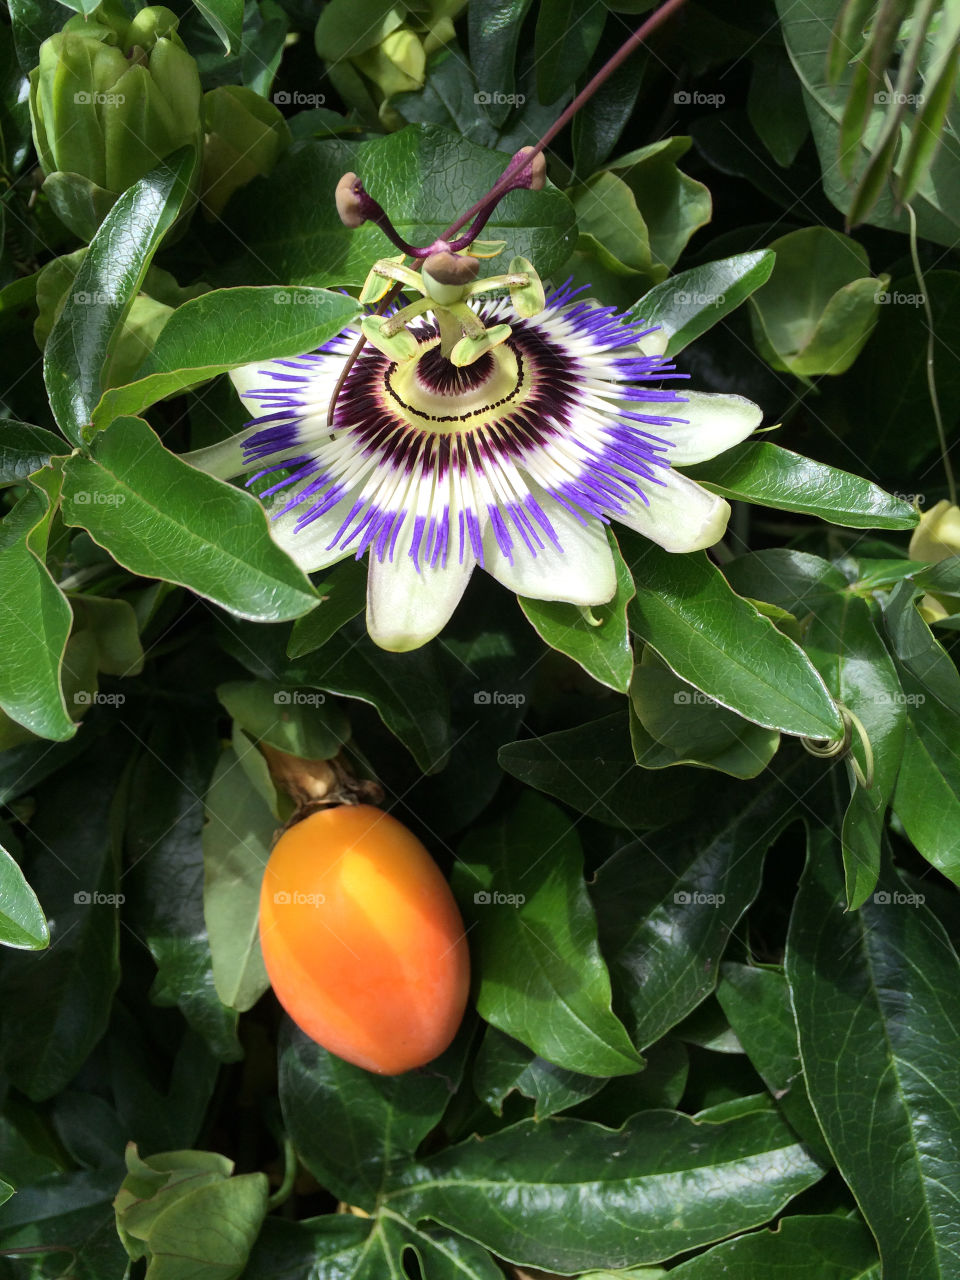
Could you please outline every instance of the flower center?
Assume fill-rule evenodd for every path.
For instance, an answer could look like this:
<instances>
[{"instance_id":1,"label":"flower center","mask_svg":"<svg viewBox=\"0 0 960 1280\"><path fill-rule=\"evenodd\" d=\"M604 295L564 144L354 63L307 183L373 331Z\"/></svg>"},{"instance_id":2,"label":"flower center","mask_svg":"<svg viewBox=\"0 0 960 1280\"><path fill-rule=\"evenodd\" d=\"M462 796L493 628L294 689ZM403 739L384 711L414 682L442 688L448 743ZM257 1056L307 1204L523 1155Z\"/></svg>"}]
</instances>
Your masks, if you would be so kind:
<instances>
[{"instance_id":1,"label":"flower center","mask_svg":"<svg viewBox=\"0 0 960 1280\"><path fill-rule=\"evenodd\" d=\"M401 364L390 363L383 374L384 391L397 412L415 424L425 427L435 434L447 434L482 426L500 416L503 406L520 404L526 397L530 385L519 350L510 340L483 355L470 365L458 368L440 354L438 336L424 342L422 352L414 359Z\"/></svg>"}]
</instances>

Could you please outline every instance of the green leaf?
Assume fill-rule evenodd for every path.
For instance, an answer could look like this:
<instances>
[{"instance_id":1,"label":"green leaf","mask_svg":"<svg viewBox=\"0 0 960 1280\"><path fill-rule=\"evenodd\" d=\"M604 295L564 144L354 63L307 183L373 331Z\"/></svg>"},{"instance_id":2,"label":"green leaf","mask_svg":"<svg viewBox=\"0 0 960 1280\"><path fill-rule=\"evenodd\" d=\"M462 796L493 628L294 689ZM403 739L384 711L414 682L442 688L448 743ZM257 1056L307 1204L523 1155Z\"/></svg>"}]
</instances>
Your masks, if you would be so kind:
<instances>
[{"instance_id":1,"label":"green leaf","mask_svg":"<svg viewBox=\"0 0 960 1280\"><path fill-rule=\"evenodd\" d=\"M208 24L224 44L225 53L238 53L242 40L243 12L243 0L193 0Z\"/></svg>"},{"instance_id":2,"label":"green leaf","mask_svg":"<svg viewBox=\"0 0 960 1280\"><path fill-rule=\"evenodd\" d=\"M138 418L122 418L94 439L89 458L76 454L64 465L64 522L85 528L118 562L135 573L183 585L241 617L272 621L298 616L314 606L315 598L308 580L270 538L263 509L256 499L194 469L165 449L149 426Z\"/></svg>"},{"instance_id":3,"label":"green leaf","mask_svg":"<svg viewBox=\"0 0 960 1280\"><path fill-rule=\"evenodd\" d=\"M535 1101L535 1118L542 1119L572 1106L596 1094L606 1083L605 1079L568 1071L538 1056L524 1044L488 1025L473 1067L473 1087L478 1096L498 1115L502 1115L504 1101L514 1090Z\"/></svg>"},{"instance_id":4,"label":"green leaf","mask_svg":"<svg viewBox=\"0 0 960 1280\"><path fill-rule=\"evenodd\" d=\"M119 677L126 677L140 674L144 661L144 654L139 635L136 614L131 604L124 600L77 594L70 597L76 621L75 632L87 631L93 639L96 649L98 671Z\"/></svg>"},{"instance_id":5,"label":"green leaf","mask_svg":"<svg viewBox=\"0 0 960 1280\"><path fill-rule=\"evenodd\" d=\"M60 674L72 622L71 606L45 567L47 544L61 477L50 469L41 473L0 525L0 579L3 585L0 600L0 649L5 657L0 665L0 708L15 721L39 736L61 740L71 737L77 729L67 711Z\"/></svg>"},{"instance_id":6,"label":"green leaf","mask_svg":"<svg viewBox=\"0 0 960 1280\"><path fill-rule=\"evenodd\" d=\"M585 71L595 51L604 27L606 13L601 5L585 8L573 0L554 0L554 2L540 5L534 38L534 60L537 78L537 91L541 102L552 103L558 100Z\"/></svg>"},{"instance_id":7,"label":"green leaf","mask_svg":"<svg viewBox=\"0 0 960 1280\"><path fill-rule=\"evenodd\" d=\"M0 976L0 1062L11 1083L33 1100L44 1100L62 1091L80 1068L105 1030L119 977L119 916L124 894L118 892L118 874L111 821L117 781L130 749L128 740L102 742L41 788L37 795L37 812L26 841L25 871L52 924L50 949L39 953L7 952Z\"/></svg>"},{"instance_id":8,"label":"green leaf","mask_svg":"<svg viewBox=\"0 0 960 1280\"><path fill-rule=\"evenodd\" d=\"M768 1220L794 1196L821 1177L821 1171L774 1113L754 1113L725 1124L702 1124L678 1112L652 1111L634 1117L619 1131L577 1120L524 1121L493 1135L454 1146L404 1173L396 1190L386 1193L386 1203L411 1217L428 1217L476 1240L510 1261L570 1273L597 1266L620 1267L657 1261Z\"/></svg>"},{"instance_id":9,"label":"green leaf","mask_svg":"<svg viewBox=\"0 0 960 1280\"><path fill-rule=\"evenodd\" d=\"M277 822L259 794L249 784L232 749L227 749L219 759L206 798L206 824L203 829L204 886L203 891L204 914L210 945L214 981L218 996L225 1006L243 1012L252 1007L270 985L261 954L258 927L260 889Z\"/></svg>"},{"instance_id":10,"label":"green leaf","mask_svg":"<svg viewBox=\"0 0 960 1280\"><path fill-rule=\"evenodd\" d=\"M435 773L444 767L450 747L449 696L442 679L433 646L405 653L389 653L379 649L368 638L363 627L351 624L337 632L321 650L298 660L287 667L284 678L288 684L320 689L366 702L374 706L386 726L408 749L424 773Z\"/></svg>"},{"instance_id":11,"label":"green leaf","mask_svg":"<svg viewBox=\"0 0 960 1280\"><path fill-rule=\"evenodd\" d=\"M340 708L334 703L327 705L325 695L311 690L296 689L261 681L251 682L229 682L218 687L217 696L237 723L255 740L264 742L277 749L306 759L325 760L335 756L349 736L349 725Z\"/></svg>"},{"instance_id":12,"label":"green leaf","mask_svg":"<svg viewBox=\"0 0 960 1280\"><path fill-rule=\"evenodd\" d=\"M364 611L366 600L367 572L365 562L350 557L325 572L323 580L315 587L320 600L317 607L295 621L287 649L288 655L293 659L300 658L322 647L345 624Z\"/></svg>"},{"instance_id":13,"label":"green leaf","mask_svg":"<svg viewBox=\"0 0 960 1280\"><path fill-rule=\"evenodd\" d=\"M756 723L791 734L819 738L837 738L843 733L839 713L824 683L802 651L750 603L736 594L703 552L676 557L631 534L625 550L638 589L628 611L631 626L679 676L714 699Z\"/></svg>"},{"instance_id":14,"label":"green leaf","mask_svg":"<svg viewBox=\"0 0 960 1280\"><path fill-rule=\"evenodd\" d=\"M490 1023L525 1044L538 1055L570 1071L597 1076L610 1076L636 1072L643 1065L618 1018L612 1013L609 974L598 947L593 909L583 881L581 844L566 817L542 798L528 794L494 826L473 831L462 844L451 880L474 943L479 984L476 997L478 1012Z\"/></svg>"},{"instance_id":15,"label":"green leaf","mask_svg":"<svg viewBox=\"0 0 960 1280\"><path fill-rule=\"evenodd\" d=\"M330 141L295 144L266 179L256 180L233 198L225 213L228 230L246 249L242 255L212 275L223 284L307 284L325 286L362 285L374 260L397 252L373 222L351 231L340 222L331 195L344 171L355 171L409 244L429 245L494 183L506 167L503 155L474 145L437 126L413 127L363 143ZM486 239L507 239L512 253L532 260L542 276L559 270L573 246L574 211L566 197L552 187L538 192L517 191L504 198L482 232Z\"/></svg>"},{"instance_id":16,"label":"green leaf","mask_svg":"<svg viewBox=\"0 0 960 1280\"><path fill-rule=\"evenodd\" d=\"M902 755L905 729L905 700L896 670L876 630L865 601L847 594L822 607L810 623L804 644L835 698L858 717L870 742L872 754L872 786L866 787L859 782L848 759L847 767L852 793L843 821L842 844L849 909L859 908L875 887L880 864L880 846L885 812L892 798ZM851 729L851 752L868 778L871 772L859 732Z\"/></svg>"},{"instance_id":17,"label":"green leaf","mask_svg":"<svg viewBox=\"0 0 960 1280\"><path fill-rule=\"evenodd\" d=\"M656 277L662 274L676 262L693 233L708 222L712 214L712 200L708 189L701 183L691 178L677 167L676 161L691 148L690 137L676 136L661 139L617 158L609 164L609 169L624 181L633 193L641 216L649 234L649 249Z\"/></svg>"},{"instance_id":18,"label":"green leaf","mask_svg":"<svg viewBox=\"0 0 960 1280\"><path fill-rule=\"evenodd\" d=\"M217 758L218 746L214 724L183 723L173 712L155 722L132 777L125 841L130 865L123 878L127 898L125 922L145 944L156 962L157 974L150 992L151 1001L163 1006L178 1005L189 1025L206 1040L212 1052L223 1061L236 1061L242 1054L236 1035L237 1014L220 1002L214 982L212 957L203 912L203 853L201 835L204 822L203 798Z\"/></svg>"},{"instance_id":19,"label":"green leaf","mask_svg":"<svg viewBox=\"0 0 960 1280\"><path fill-rule=\"evenodd\" d=\"M626 715L619 713L574 728L505 744L497 755L502 768L526 784L557 798L573 808L601 822L630 830L656 828L693 812L712 797L712 780L705 780L701 770L677 768L664 775L654 775L636 765ZM724 779L724 790L731 785Z\"/></svg>"},{"instance_id":20,"label":"green leaf","mask_svg":"<svg viewBox=\"0 0 960 1280\"><path fill-rule=\"evenodd\" d=\"M787 168L792 164L809 133L809 126L803 106L802 89L779 41L761 44L754 52L752 72L746 110L751 124L780 167Z\"/></svg>"},{"instance_id":21,"label":"green leaf","mask_svg":"<svg viewBox=\"0 0 960 1280\"><path fill-rule=\"evenodd\" d=\"M831 1157L811 1107L804 1083L796 1030L786 978L781 970L725 962L721 968L721 979L716 993L718 1001L740 1043L786 1118L814 1155L824 1165L831 1164Z\"/></svg>"},{"instance_id":22,"label":"green leaf","mask_svg":"<svg viewBox=\"0 0 960 1280\"><path fill-rule=\"evenodd\" d=\"M758 1280L881 1280L875 1245L869 1231L860 1220L824 1214L816 1216L790 1215L783 1217L773 1229L742 1236L722 1243L673 1269L669 1274L677 1280Z\"/></svg>"},{"instance_id":23,"label":"green leaf","mask_svg":"<svg viewBox=\"0 0 960 1280\"><path fill-rule=\"evenodd\" d=\"M348 1063L319 1046L287 1019L279 1047L279 1092L285 1123L302 1161L321 1183L342 1200L372 1211L389 1177L411 1163L418 1146L439 1121L461 1077L467 1038L462 1036L442 1056L424 1068L397 1076L379 1076ZM317 1115L324 1116L322 1128L317 1125Z\"/></svg>"},{"instance_id":24,"label":"green leaf","mask_svg":"<svg viewBox=\"0 0 960 1280\"><path fill-rule=\"evenodd\" d=\"M570 657L598 682L622 693L628 690L633 666L633 659L627 624L627 607L634 594L633 580L613 537L609 534L617 575L617 592L609 603L587 609L566 603L541 601L518 597L522 610L538 633L547 644Z\"/></svg>"},{"instance_id":25,"label":"green leaf","mask_svg":"<svg viewBox=\"0 0 960 1280\"><path fill-rule=\"evenodd\" d=\"M49 946L50 938L46 917L35 894L26 880L18 864L7 850L0 845L0 945L22 949L40 950Z\"/></svg>"},{"instance_id":26,"label":"green leaf","mask_svg":"<svg viewBox=\"0 0 960 1280\"><path fill-rule=\"evenodd\" d=\"M647 769L659 769L685 764L715 769L742 779L752 778L764 770L776 752L780 742L780 733L752 723L695 690L663 664L649 649L645 649L641 663L636 667L630 689L630 731L637 763Z\"/></svg>"},{"instance_id":27,"label":"green leaf","mask_svg":"<svg viewBox=\"0 0 960 1280\"><path fill-rule=\"evenodd\" d=\"M759 352L773 367L800 376L843 373L850 366L866 342L878 318L877 298L889 282L889 276L870 277L867 252L854 240L828 228L816 226L789 233L770 244L777 258L769 281L751 297L751 319Z\"/></svg>"},{"instance_id":28,"label":"green leaf","mask_svg":"<svg viewBox=\"0 0 960 1280\"><path fill-rule=\"evenodd\" d=\"M725 575L733 588L741 595L767 602L800 618L827 607L846 591L849 584L843 574L829 562L815 555L786 548L774 548L751 553L737 558L725 565Z\"/></svg>"},{"instance_id":29,"label":"green leaf","mask_svg":"<svg viewBox=\"0 0 960 1280\"><path fill-rule=\"evenodd\" d=\"M631 312L650 326L659 326L669 339L665 354L671 358L735 309L768 280L774 266L775 256L769 249L737 255L687 270L660 283L644 295Z\"/></svg>"},{"instance_id":30,"label":"green leaf","mask_svg":"<svg viewBox=\"0 0 960 1280\"><path fill-rule=\"evenodd\" d=\"M129 385L106 390L92 414L93 429L100 430L122 415L134 415L157 401L194 386L224 372L249 363L301 355L316 349L359 315L361 310L353 299L320 288L279 289L271 288L218 289L181 304L167 321L150 354L137 371L136 380Z\"/></svg>"},{"instance_id":31,"label":"green leaf","mask_svg":"<svg viewBox=\"0 0 960 1280\"><path fill-rule=\"evenodd\" d=\"M953 1207L960 1192L960 1170L953 1155L960 1143L960 1065L952 1047L960 1031L956 995L960 982L960 963L939 922L891 869L884 870L878 891L856 912L846 912L834 837L826 829L814 829L789 932L785 964L799 1033L800 1052L811 1101L839 1168L879 1244L884 1276L948 1277L956 1274L960 1257L960 1226Z\"/></svg>"},{"instance_id":32,"label":"green leaf","mask_svg":"<svg viewBox=\"0 0 960 1280\"><path fill-rule=\"evenodd\" d=\"M686 473L710 490L728 498L815 516L841 526L856 528L909 529L918 524L919 514L907 501L889 494L863 477L815 461L773 444L760 441L747 441L704 463L685 469Z\"/></svg>"},{"instance_id":33,"label":"green leaf","mask_svg":"<svg viewBox=\"0 0 960 1280\"><path fill-rule=\"evenodd\" d=\"M507 97L515 90L514 66L516 53L525 15L531 4L531 0L475 0L466 7L469 32L470 63L476 78L476 83L489 93L496 89ZM491 101L486 107L486 113L495 124L502 125L511 111L511 103Z\"/></svg>"},{"instance_id":34,"label":"green leaf","mask_svg":"<svg viewBox=\"0 0 960 1280\"><path fill-rule=\"evenodd\" d=\"M51 457L69 453L70 447L62 438L43 428L9 420L0 422L0 484L22 482L31 474L47 464Z\"/></svg>"},{"instance_id":35,"label":"green leaf","mask_svg":"<svg viewBox=\"0 0 960 1280\"><path fill-rule=\"evenodd\" d=\"M79 446L102 391L101 376L127 313L140 288L155 251L180 210L195 162L193 149L183 149L123 193L96 233L44 350L44 378L54 416L66 436Z\"/></svg>"},{"instance_id":36,"label":"green leaf","mask_svg":"<svg viewBox=\"0 0 960 1280\"><path fill-rule=\"evenodd\" d=\"M792 783L768 776L744 793L710 805L706 817L659 836L655 856L642 841L627 845L602 864L591 892L597 911L604 954L610 956L612 977L629 1009L632 1038L643 1049L655 1042L699 1005L715 987L721 954L731 931L758 894L765 852L793 815L796 802Z\"/></svg>"}]
</instances>

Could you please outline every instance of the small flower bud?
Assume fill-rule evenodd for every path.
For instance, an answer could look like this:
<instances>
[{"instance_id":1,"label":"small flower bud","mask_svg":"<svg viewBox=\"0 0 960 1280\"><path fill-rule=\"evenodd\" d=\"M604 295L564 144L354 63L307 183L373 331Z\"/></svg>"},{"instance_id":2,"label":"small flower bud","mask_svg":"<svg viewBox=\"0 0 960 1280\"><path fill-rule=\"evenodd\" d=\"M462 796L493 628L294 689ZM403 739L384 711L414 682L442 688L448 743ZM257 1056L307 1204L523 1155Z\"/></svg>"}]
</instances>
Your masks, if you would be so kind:
<instances>
[{"instance_id":1,"label":"small flower bud","mask_svg":"<svg viewBox=\"0 0 960 1280\"><path fill-rule=\"evenodd\" d=\"M923 515L911 538L908 554L912 560L938 562L960 553L960 508L952 505L946 500L942 500Z\"/></svg>"},{"instance_id":2,"label":"small flower bud","mask_svg":"<svg viewBox=\"0 0 960 1280\"><path fill-rule=\"evenodd\" d=\"M540 190L544 188L546 177L546 163L543 152L535 154L529 169L530 176L528 185L530 190ZM517 152L515 159L524 157L533 152L533 147L524 147Z\"/></svg>"},{"instance_id":3,"label":"small flower bud","mask_svg":"<svg viewBox=\"0 0 960 1280\"><path fill-rule=\"evenodd\" d=\"M362 185L356 174L352 172L344 173L337 185L335 195L336 205L339 216L344 225L349 228L354 229L362 225L366 220L360 195Z\"/></svg>"},{"instance_id":4,"label":"small flower bud","mask_svg":"<svg viewBox=\"0 0 960 1280\"><path fill-rule=\"evenodd\" d=\"M477 277L479 270L479 262L476 258L444 251L431 254L423 260L422 270L441 285L462 286L472 283Z\"/></svg>"}]
</instances>

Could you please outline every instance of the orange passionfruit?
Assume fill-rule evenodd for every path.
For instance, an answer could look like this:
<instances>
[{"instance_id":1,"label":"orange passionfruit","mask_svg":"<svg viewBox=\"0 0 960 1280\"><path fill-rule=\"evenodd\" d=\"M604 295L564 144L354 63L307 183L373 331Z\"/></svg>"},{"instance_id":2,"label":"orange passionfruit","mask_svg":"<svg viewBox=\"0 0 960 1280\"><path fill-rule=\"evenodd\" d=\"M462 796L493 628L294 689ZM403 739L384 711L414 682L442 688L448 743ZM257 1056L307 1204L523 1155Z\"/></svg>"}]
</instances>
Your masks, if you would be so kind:
<instances>
[{"instance_id":1,"label":"orange passionfruit","mask_svg":"<svg viewBox=\"0 0 960 1280\"><path fill-rule=\"evenodd\" d=\"M262 884L259 927L265 966L279 1001L300 1029L332 1053L371 1072L396 1075L434 1060L450 1044L462 1020L469 988L469 956L462 920L448 883L424 846L401 822L370 804L334 806L314 812L285 831L271 853Z\"/></svg>"}]
</instances>

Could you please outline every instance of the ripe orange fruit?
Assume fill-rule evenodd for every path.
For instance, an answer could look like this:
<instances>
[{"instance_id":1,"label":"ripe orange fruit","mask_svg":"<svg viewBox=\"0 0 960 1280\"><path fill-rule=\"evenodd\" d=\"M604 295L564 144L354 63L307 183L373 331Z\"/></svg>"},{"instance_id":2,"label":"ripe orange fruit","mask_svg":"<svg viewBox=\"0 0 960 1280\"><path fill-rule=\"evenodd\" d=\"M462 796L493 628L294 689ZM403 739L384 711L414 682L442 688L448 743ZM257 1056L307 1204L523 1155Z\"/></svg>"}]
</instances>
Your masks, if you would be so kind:
<instances>
[{"instance_id":1,"label":"ripe orange fruit","mask_svg":"<svg viewBox=\"0 0 960 1280\"><path fill-rule=\"evenodd\" d=\"M271 852L262 885L259 929L266 968L279 1001L299 1027L329 1051L369 1071L395 1075L434 1060L450 1043L462 1019L469 988L469 956L462 921L448 883L423 845L402 823L371 805L333 807L315 812L286 831Z\"/></svg>"}]
</instances>

